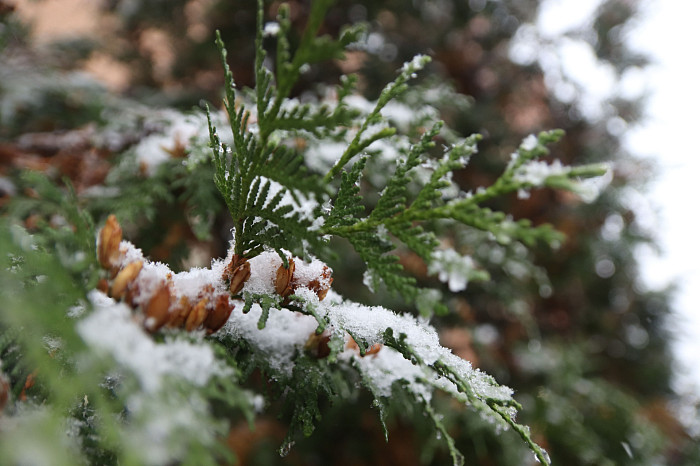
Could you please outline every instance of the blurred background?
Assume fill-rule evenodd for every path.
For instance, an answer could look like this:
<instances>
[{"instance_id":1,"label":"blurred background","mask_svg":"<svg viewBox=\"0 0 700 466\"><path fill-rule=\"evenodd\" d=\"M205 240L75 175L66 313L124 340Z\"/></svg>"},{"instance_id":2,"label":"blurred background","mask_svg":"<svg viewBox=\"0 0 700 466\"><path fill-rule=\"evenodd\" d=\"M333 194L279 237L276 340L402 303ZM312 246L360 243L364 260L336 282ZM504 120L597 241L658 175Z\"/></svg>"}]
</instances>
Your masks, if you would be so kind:
<instances>
[{"instance_id":1,"label":"blurred background","mask_svg":"<svg viewBox=\"0 0 700 466\"><path fill-rule=\"evenodd\" d=\"M680 0L649 2L629 0L561 1L509 0L339 0L331 9L321 31L335 36L346 23L365 22L370 26L364 45L347 54L346 59L308 70L295 92L299 96L320 82L336 83L341 73L361 73L360 90L372 100L402 63L423 52L435 58L423 80L448 83L469 98L467 110L442 106L443 117L461 134L483 133L479 155L456 181L472 189L494 181L511 153L526 135L553 128L564 128L567 137L553 148L553 156L569 164L611 161L616 175L609 189L592 204L556 191L540 190L527 199L507 198L492 206L538 223L550 222L569 236L557 252L541 248L530 253L534 268L523 273L516 263L502 260L517 252L473 246L473 254L491 265L492 281L471 284L449 304L453 312L437 320L443 344L513 389L524 408L519 421L532 427L535 440L549 451L555 465L700 464L698 405L700 330L695 304L700 299L692 188L700 157L684 136L694 131L690 109L698 109L689 36L694 16ZM239 0L0 0L0 192L3 204L13 195L10 174L21 168L70 177L79 194L101 183L119 154L148 134L147 129L96 149L90 134L135 102L157 108L193 109L203 100L221 104L223 73L212 37L219 28L229 50L229 62L238 86L253 86L255 2ZM334 464L376 465L446 464L446 453L417 451L415 431L397 415L386 446L367 397L364 410L331 407L318 429L284 460L275 455L285 429L277 419L261 417L252 433L245 424L232 431L228 441L244 464L330 464L319 459L336 457ZM481 420L444 419L470 465L523 464L530 459L516 438L496 435ZM172 221L143 248L157 259L177 262L175 251L189 234ZM345 296L364 296L350 257L343 268L335 267L335 282ZM289 2L295 37L303 28L309 1L293 0ZM270 22L280 2L265 2ZM216 243L207 250L216 256Z\"/></svg>"}]
</instances>

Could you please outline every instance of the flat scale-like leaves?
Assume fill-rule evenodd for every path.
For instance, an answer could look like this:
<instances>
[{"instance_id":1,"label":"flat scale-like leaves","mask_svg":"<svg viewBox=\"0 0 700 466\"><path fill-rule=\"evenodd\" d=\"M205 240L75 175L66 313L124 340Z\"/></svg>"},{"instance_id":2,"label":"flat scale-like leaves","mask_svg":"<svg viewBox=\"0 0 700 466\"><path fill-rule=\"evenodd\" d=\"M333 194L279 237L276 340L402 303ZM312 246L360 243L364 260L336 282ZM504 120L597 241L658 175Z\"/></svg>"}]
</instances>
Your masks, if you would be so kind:
<instances>
[{"instance_id":1,"label":"flat scale-like leaves","mask_svg":"<svg viewBox=\"0 0 700 466\"><path fill-rule=\"evenodd\" d=\"M408 83L431 59L421 55L404 65L375 101L362 109L348 105L348 98L355 90L356 77L343 77L335 92L336 102L300 102L289 97L304 67L329 59L341 57L346 46L359 39L362 27L347 28L338 40L316 36L331 0L312 1L308 22L295 51L290 45L291 24L288 6L280 7L276 27L268 28L276 42L274 69L267 68L262 0L258 2L255 73L257 86L248 95L253 104L238 96L221 39L217 36L226 78L225 106L233 135L232 145L222 144L209 116L209 130L215 170L214 180L230 211L234 225L233 254L249 259L276 251L288 268L287 250L321 253L329 236L346 238L366 265L364 283L373 290L383 286L424 310L442 308L439 292L418 288L416 278L405 272L398 254L410 250L455 291L463 289L468 279L488 279L488 273L472 268L473 260L462 252L444 248L435 226L438 222L486 232L494 243L520 242L526 245L561 242L561 236L548 225L534 227L526 220L515 221L503 212L490 210L485 204L495 197L544 186L576 190L577 178L600 175L600 167L561 168L553 163L548 170L536 160L547 155L546 145L562 136L557 131L526 139L495 184L464 193L452 181L453 172L463 169L476 152L480 135L459 139L438 120L428 121L408 139L382 115L385 108L408 90ZM269 353L271 342L263 341L265 335L287 335L298 331L290 328L289 311L305 316L304 325L315 327L304 348L328 345L328 360L316 361L295 352L259 365L279 381L291 383L287 398L293 405L290 434L281 450L286 453L297 431L309 436L321 414L317 396L337 397L333 382L344 359L350 358L364 385L373 393L383 421L384 405L394 389L409 393L434 423L435 429L445 438L455 464L464 461L430 403L431 390L440 389L518 432L542 463L549 463L545 452L533 442L526 428L512 420L519 406L511 397L511 391L441 347L433 330L379 308L366 308L336 297L322 304L314 293L299 286L294 295L274 296L243 290L244 314L251 313L260 334L234 327L244 321L228 322L228 336L221 339ZM335 159L328 161L325 173L312 170L303 153L307 140L321 146L331 140L344 146ZM399 147L381 186L371 184L367 171L381 154L380 144ZM384 344L386 348L374 362L349 356L343 347L348 337L364 357L373 345ZM293 369L280 369L284 365L293 361ZM466 274L455 279L451 274Z\"/></svg>"}]
</instances>

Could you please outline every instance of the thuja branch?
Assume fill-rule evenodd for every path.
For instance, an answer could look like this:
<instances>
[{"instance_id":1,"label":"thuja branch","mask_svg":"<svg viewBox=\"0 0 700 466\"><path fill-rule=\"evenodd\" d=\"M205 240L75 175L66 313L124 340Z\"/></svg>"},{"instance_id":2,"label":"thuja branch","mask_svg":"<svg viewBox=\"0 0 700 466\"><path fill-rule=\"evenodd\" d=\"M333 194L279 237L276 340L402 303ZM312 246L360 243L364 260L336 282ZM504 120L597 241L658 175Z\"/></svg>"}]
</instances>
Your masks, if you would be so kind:
<instances>
[{"instance_id":1,"label":"thuja branch","mask_svg":"<svg viewBox=\"0 0 700 466\"><path fill-rule=\"evenodd\" d=\"M291 28L289 7L285 3L280 7L277 18L279 27L277 38L277 48L275 70L276 83L272 83L272 74L264 65L265 52L262 41L263 1L258 1L258 28L256 42L256 87L260 137L261 141L267 141L274 131L290 126L301 125L304 129L314 132L316 127L333 126L344 120L347 115L340 106L333 114L305 121L301 118L291 118L283 108L304 68L314 63L330 59L342 59L347 45L358 40L365 28L361 23L342 30L339 40L333 40L326 36L317 37L326 12L335 0L319 0L312 2L309 18L297 49L292 57L287 35Z\"/></svg>"},{"instance_id":2,"label":"thuja branch","mask_svg":"<svg viewBox=\"0 0 700 466\"><path fill-rule=\"evenodd\" d=\"M514 187L497 193L493 191L478 198L471 198L450 202L444 205L424 210L413 209L409 208L388 218L378 218L368 217L350 225L335 225L322 228L321 233L346 237L363 232L371 232L383 226L390 230L394 227L414 222L423 222L431 220L453 219L463 224L484 230L489 230L497 223L505 220L506 215L501 212L495 212L487 208L479 207L479 203L493 197L515 191L520 188ZM519 227L530 227L529 222L525 220L518 223ZM552 232L551 228L545 227L539 227L543 231Z\"/></svg>"},{"instance_id":3,"label":"thuja branch","mask_svg":"<svg viewBox=\"0 0 700 466\"><path fill-rule=\"evenodd\" d=\"M396 338L392 329L388 328L383 334L384 342L386 346L393 348L415 364L430 368L437 374L452 382L460 393L466 396L467 402L479 411L488 410L496 414L517 433L526 443L541 464L548 465L552 464L548 454L532 440L528 428L515 422L512 409L521 410L522 406L516 401L511 398L503 399L477 394L467 381L452 367L439 358L431 364L427 364L420 355L407 341L407 335L402 333ZM450 445L452 440L446 431L442 431ZM440 429L440 424L436 422L436 427Z\"/></svg>"},{"instance_id":4,"label":"thuja branch","mask_svg":"<svg viewBox=\"0 0 700 466\"><path fill-rule=\"evenodd\" d=\"M609 167L605 164L590 164L572 167L564 166L557 162L551 166L536 160L550 154L547 145L558 142L564 135L564 130L542 131L537 137L530 135L511 156L511 160L501 176L490 186L481 189L468 198L457 203L462 205L479 204L502 195L525 189L537 187L547 187L574 191L578 191L574 180L601 177L609 171Z\"/></svg>"},{"instance_id":5,"label":"thuja branch","mask_svg":"<svg viewBox=\"0 0 700 466\"><path fill-rule=\"evenodd\" d=\"M346 29L338 41L316 36L324 15L331 3L327 0L314 2L306 30L292 59L290 54L288 38L279 36L276 83L271 72L265 65L266 52L263 45L263 1L258 0L257 16L255 75L256 79L254 115L246 109L245 99L237 98L234 80L227 62L227 53L219 32L216 39L225 73L225 96L224 103L233 136L232 148L222 143L207 108L210 138L215 168L215 182L225 201L233 221L234 251L237 256L251 258L259 254L266 248L295 250L300 251L320 241L318 233L310 229L309 214L296 208L301 205L300 196L305 195L308 200L307 206L313 204L315 194L324 190L318 176L311 174L305 165L303 157L296 149L281 142L274 134L302 130L317 135L338 126L348 126L357 114L339 103L332 112L326 105L314 110L310 105L292 105L288 96L304 65L342 56L345 46L359 37L360 27ZM281 31L286 34L290 28L287 8L282 8L279 17ZM347 95L354 80L344 80L339 95Z\"/></svg>"},{"instance_id":6,"label":"thuja branch","mask_svg":"<svg viewBox=\"0 0 700 466\"><path fill-rule=\"evenodd\" d=\"M441 205L435 205L435 200L441 197L441 189L449 184L444 179L451 171L463 167L469 157L476 152L476 144L481 136L475 135L452 147L435 168L428 183L421 188L414 201L408 206L398 205L393 209L383 209L391 213L389 216L375 215L388 196L382 196L375 210L366 218L358 219L353 223L338 224L333 222L324 226L322 233L346 237L363 232L371 232L382 226L391 231L395 228L415 222L423 222L431 220L452 219L469 226L495 233L498 229L520 230L530 244L538 237L560 242L564 237L547 225L532 228L529 220L511 221L509 227L506 214L480 206L485 202L504 195L537 187L546 187L575 191L580 190L576 180L602 176L610 169L605 164L592 164L575 167L557 165L550 166L533 160L549 153L545 145L557 141L564 133L559 130L541 133L535 140L533 135L513 155L513 159L498 179L491 185L457 199L452 199ZM408 182L407 173L417 165L417 158L412 162L412 153L407 162L399 165L395 176L391 181L400 180L404 184ZM400 204L405 203L405 192L401 192ZM415 147L428 147L425 140ZM427 136L436 136L434 131Z\"/></svg>"},{"instance_id":7,"label":"thuja branch","mask_svg":"<svg viewBox=\"0 0 700 466\"><path fill-rule=\"evenodd\" d=\"M323 181L327 183L337 176L342 169L353 157L361 152L374 142L378 140L392 136L396 133L395 128L385 128L366 138L362 138L372 123L376 123L381 120L380 112L390 101L408 89L407 83L409 79L415 77L415 73L423 68L431 61L430 57L423 55L418 55L411 61L404 64L399 75L396 80L387 85L383 90L373 109L363 122L353 139L339 159L324 177Z\"/></svg>"}]
</instances>

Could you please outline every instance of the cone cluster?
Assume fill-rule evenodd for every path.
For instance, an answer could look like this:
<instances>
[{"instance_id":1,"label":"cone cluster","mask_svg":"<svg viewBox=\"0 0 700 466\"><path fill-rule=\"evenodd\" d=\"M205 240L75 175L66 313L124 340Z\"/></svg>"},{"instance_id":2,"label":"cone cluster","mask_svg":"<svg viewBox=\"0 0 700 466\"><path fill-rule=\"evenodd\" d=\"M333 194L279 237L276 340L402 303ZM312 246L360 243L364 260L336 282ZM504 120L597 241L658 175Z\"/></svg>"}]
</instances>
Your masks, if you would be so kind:
<instances>
[{"instance_id":1,"label":"cone cluster","mask_svg":"<svg viewBox=\"0 0 700 466\"><path fill-rule=\"evenodd\" d=\"M311 266L301 259L291 256L286 256L287 264L281 263L270 276L266 276L265 280L270 282L271 286L270 292L273 292L286 299L301 288L307 288L316 294L319 300L323 300L329 292L333 280L332 271L327 265L323 264L320 268ZM279 261L274 253L264 253L250 261L243 257L234 254L226 266L222 278L226 284L227 283L232 296L240 295L251 276L251 262L260 267L262 261L268 261L270 256Z\"/></svg>"},{"instance_id":2,"label":"cone cluster","mask_svg":"<svg viewBox=\"0 0 700 466\"><path fill-rule=\"evenodd\" d=\"M150 332L155 332L163 327L182 328L188 331L203 329L210 334L220 329L226 322L235 306L227 292L222 292L211 284L202 286L194 299L176 292L172 279L172 273L168 273L146 300L139 299L145 284L140 278L144 267L144 261L140 260L125 262L125 249L120 247L122 240L122 230L114 215L110 215L99 234L97 251L100 264L109 274L110 278L101 280L98 288L116 300L122 300L136 310L142 318L144 328Z\"/></svg>"},{"instance_id":3,"label":"cone cluster","mask_svg":"<svg viewBox=\"0 0 700 466\"><path fill-rule=\"evenodd\" d=\"M236 305L242 303L236 299L245 290L246 284L251 285L251 266L257 269L259 278L270 285L266 289L284 298L283 304L287 302L287 298L302 288L310 289L322 301L328 293L332 282L332 270L317 259L312 265L290 255L278 268L271 258L280 260L278 255L265 253L252 259L233 254L223 268L223 273L205 269L206 278L188 286L187 294L177 287L183 277L170 271L164 265L151 263L130 243L123 240L122 229L114 215L110 215L98 235L97 254L100 265L107 271L106 277L99 281L98 288L112 298L127 304L133 309L147 331L155 332L163 328L180 328L190 331L203 329L209 334L216 332L226 323Z\"/></svg>"}]
</instances>

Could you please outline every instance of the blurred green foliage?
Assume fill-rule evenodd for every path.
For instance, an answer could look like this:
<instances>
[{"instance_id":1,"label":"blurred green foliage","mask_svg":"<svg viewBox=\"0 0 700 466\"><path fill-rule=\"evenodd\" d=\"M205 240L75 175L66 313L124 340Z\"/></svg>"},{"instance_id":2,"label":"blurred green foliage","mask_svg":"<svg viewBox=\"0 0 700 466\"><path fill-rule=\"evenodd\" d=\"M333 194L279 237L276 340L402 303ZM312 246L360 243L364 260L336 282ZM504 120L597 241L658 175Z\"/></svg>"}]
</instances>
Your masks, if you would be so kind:
<instances>
[{"instance_id":1,"label":"blurred green foliage","mask_svg":"<svg viewBox=\"0 0 700 466\"><path fill-rule=\"evenodd\" d=\"M559 250L522 251L518 246L492 246L476 232L452 239L485 265L491 280L474 282L448 303L450 312L434 322L442 329L443 342L513 389L523 408L519 422L532 426L534 439L549 451L554 464L696 464L700 455L698 442L671 409L679 396L671 389L674 367L668 323L673 316L668 293L647 293L640 284L635 250L651 238L638 223L628 198L631 190L643 189L647 166L622 150L619 133L609 131L609 122L619 117L628 127L639 119L644 99L626 100L616 95L605 103L602 117L591 119L582 114L579 88L571 101L559 101L538 62L515 63L508 52L519 30L535 19L541 2L527 0L491 1L336 1L320 30L336 37L342 25L368 22L368 50L357 50L346 60L308 68L290 94L301 98L319 82L336 84L341 71L361 71L360 89L373 100L403 62L422 52L433 56L430 73L471 97L465 102L435 101L450 126L460 134L482 133L480 152L455 179L465 190L492 184L524 136L547 128L563 128L567 136L553 149L555 157L572 164L612 161L617 168L612 186L590 205L545 188L522 200L515 195L491 200L491 207L540 224L550 223L568 235ZM94 286L93 223L116 211L126 221L133 240L154 256L180 268L194 246L215 258L223 254L230 225L217 192L198 189L213 171L189 171L177 159L162 165L154 179L142 178L135 164L121 162L137 142L157 129L144 126L144 115L113 122L114 109L132 108L133 99L189 110L202 99L219 104L224 82L213 37L218 28L229 47L228 62L239 86L254 85L255 2L215 1L143 2L116 0L104 3L105 13L120 19L116 36L92 38L95 48L128 65L132 84L119 96L73 73L83 55L54 49L51 56L34 55L26 26L9 13L0 32L0 165L2 202L3 317L18 314L9 309L43 309L42 296L52 296L65 311ZM253 433L231 430L246 442L229 441L242 464L446 464L449 459L419 410L413 412L405 400L396 399L386 408L390 434L386 444L369 397L363 392L355 405L327 405L313 437L299 440L287 458L271 453L283 440L286 422L261 416ZM99 387L96 374L69 372L43 350L42 335L56 333L79 354L82 344L69 321L56 315L25 313L42 319L2 323L0 358L17 400L30 374L38 366L44 386L60 386L67 375L84 387ZM442 396L435 403L448 408L442 421L470 465L514 465L529 462L529 454L513 432L494 434L492 427ZM623 30L635 16L634 2L607 0L596 10L591 25L567 35L590 46L600 62L612 66L618 78L628 70L646 65L646 60L626 49ZM93 156L117 168L97 184L78 179L60 159L62 145L41 143L36 133L67 132L96 123L104 140L89 140L90 149L74 150L68 164ZM360 260L343 242L333 245L335 286L345 295L367 303L392 302L395 308L410 307L381 293L370 296L362 286ZM58 407L29 425L29 429L56 427L65 409L85 421L91 415L74 391L50 394L39 384L26 393L40 400L55 396ZM167 36L175 57L166 78L155 72L154 57L141 48L144 31L156 29ZM298 45L311 2L290 1L291 48ZM114 183L129 195L105 201L90 195L90 186ZM107 442L87 456L93 464L110 462L113 432L106 431ZM423 283L432 281L409 254L399 259ZM23 252L23 277L14 276L12 260ZM89 394L89 398L110 405L110 393ZM56 212L67 221L65 228L50 221ZM271 57L275 55L273 38L263 39ZM20 174L20 168L38 169L46 175ZM7 330L11 326L33 329L20 335ZM60 255L81 248L86 256ZM18 358L18 347L30 353L29 359ZM556 39L543 40L542 47L556 45ZM120 137L105 143L109 130ZM268 5L271 21L278 2ZM25 221L22 230L7 219ZM246 432L248 420L235 414ZM69 455L54 462L71 464ZM194 214L181 206L202 208Z\"/></svg>"}]
</instances>

